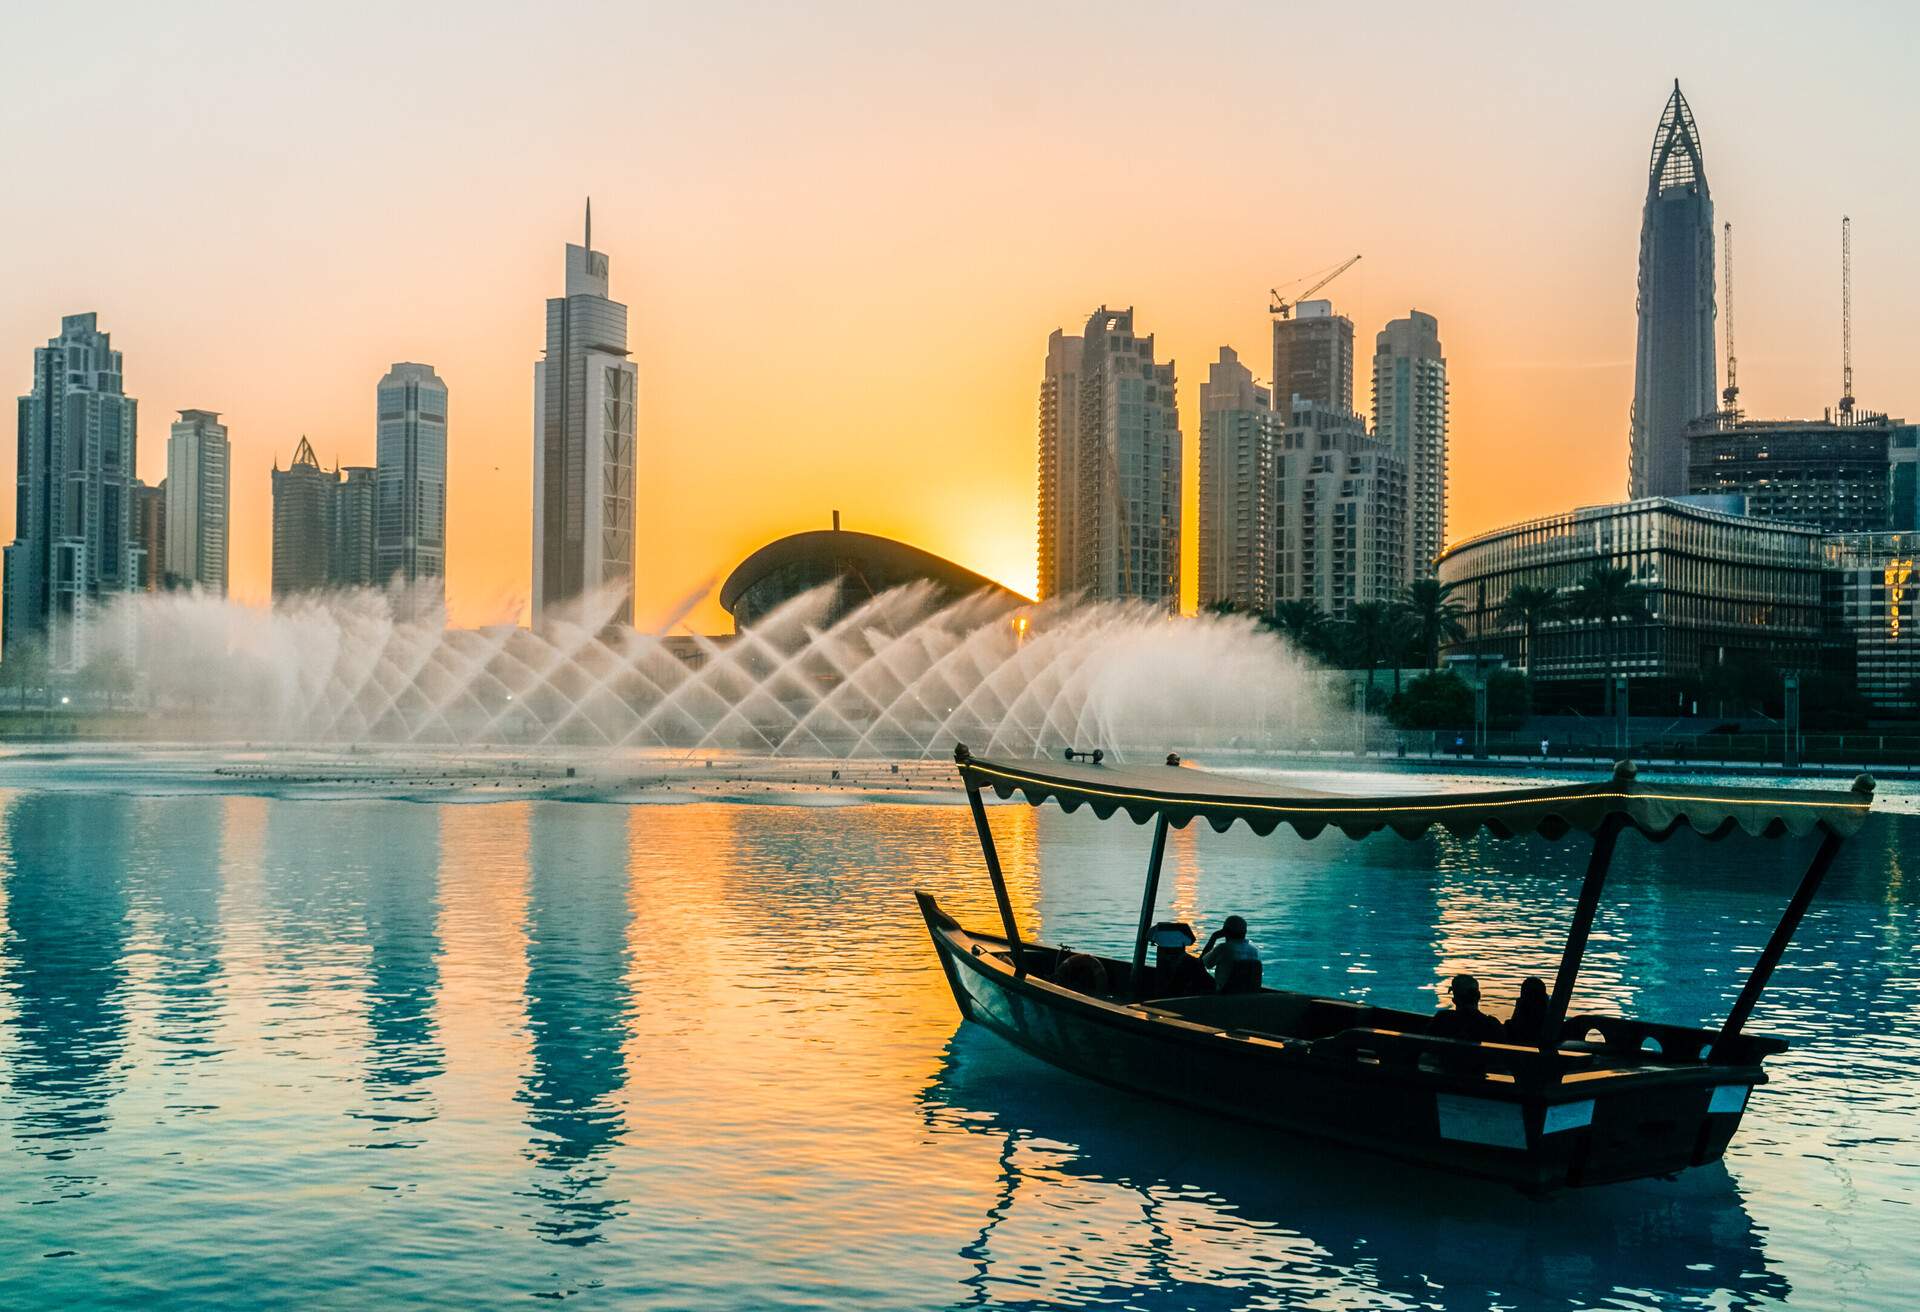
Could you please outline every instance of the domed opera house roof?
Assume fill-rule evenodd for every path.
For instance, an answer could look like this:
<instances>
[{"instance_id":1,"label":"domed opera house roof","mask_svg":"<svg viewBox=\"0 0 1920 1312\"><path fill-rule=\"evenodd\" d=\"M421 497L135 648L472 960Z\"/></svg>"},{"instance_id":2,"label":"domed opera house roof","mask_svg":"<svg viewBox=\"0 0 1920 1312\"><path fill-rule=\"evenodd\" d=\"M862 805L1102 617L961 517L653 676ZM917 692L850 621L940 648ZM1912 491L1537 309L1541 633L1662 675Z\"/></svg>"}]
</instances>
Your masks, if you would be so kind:
<instances>
[{"instance_id":1,"label":"domed opera house roof","mask_svg":"<svg viewBox=\"0 0 1920 1312\"><path fill-rule=\"evenodd\" d=\"M874 596L909 583L927 581L954 600L985 590L1003 596L1008 606L1027 604L1031 600L959 564L903 542L872 534L836 529L801 532L775 540L752 553L729 576L720 589L719 602L734 618L736 629L747 628L789 599L836 580L841 588L830 618L835 619Z\"/></svg>"}]
</instances>

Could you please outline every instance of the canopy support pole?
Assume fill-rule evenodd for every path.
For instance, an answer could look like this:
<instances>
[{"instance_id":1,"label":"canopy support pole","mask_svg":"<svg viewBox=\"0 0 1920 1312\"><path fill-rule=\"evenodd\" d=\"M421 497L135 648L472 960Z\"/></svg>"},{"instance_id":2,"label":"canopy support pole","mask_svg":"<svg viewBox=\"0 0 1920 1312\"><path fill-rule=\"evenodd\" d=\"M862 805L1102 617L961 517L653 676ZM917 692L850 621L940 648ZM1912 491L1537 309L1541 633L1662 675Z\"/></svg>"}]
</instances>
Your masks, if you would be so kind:
<instances>
[{"instance_id":1,"label":"canopy support pole","mask_svg":"<svg viewBox=\"0 0 1920 1312\"><path fill-rule=\"evenodd\" d=\"M1584 955L1618 835L1624 823L1624 818L1617 814L1606 816L1596 833L1582 888L1558 971L1540 1041L1543 1052L1557 1049L1573 990Z\"/></svg>"},{"instance_id":2,"label":"canopy support pole","mask_svg":"<svg viewBox=\"0 0 1920 1312\"><path fill-rule=\"evenodd\" d=\"M1735 1002L1709 1054L1709 1061L1717 1061L1740 1033L1810 905L1841 846L1841 838L1831 831L1827 831L1799 885Z\"/></svg>"},{"instance_id":3,"label":"canopy support pole","mask_svg":"<svg viewBox=\"0 0 1920 1312\"><path fill-rule=\"evenodd\" d=\"M1017 975L1026 974L1022 943L979 788L968 782L967 789L969 804L982 847L983 853Z\"/></svg>"},{"instance_id":4,"label":"canopy support pole","mask_svg":"<svg viewBox=\"0 0 1920 1312\"><path fill-rule=\"evenodd\" d=\"M1130 980L1132 998L1137 1001L1144 997L1144 974L1147 938L1156 902L1169 824L1166 816L1163 812L1157 816L1134 947Z\"/></svg>"}]
</instances>

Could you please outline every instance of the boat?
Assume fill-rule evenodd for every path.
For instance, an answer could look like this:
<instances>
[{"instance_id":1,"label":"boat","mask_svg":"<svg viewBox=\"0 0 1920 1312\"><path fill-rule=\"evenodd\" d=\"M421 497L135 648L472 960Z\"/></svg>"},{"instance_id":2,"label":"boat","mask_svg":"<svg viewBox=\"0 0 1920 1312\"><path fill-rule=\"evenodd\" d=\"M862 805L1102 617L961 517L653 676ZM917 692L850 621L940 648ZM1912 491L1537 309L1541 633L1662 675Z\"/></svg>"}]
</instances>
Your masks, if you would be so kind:
<instances>
[{"instance_id":1,"label":"boat","mask_svg":"<svg viewBox=\"0 0 1920 1312\"><path fill-rule=\"evenodd\" d=\"M1470 1176L1500 1181L1533 1193L1673 1174L1720 1160L1739 1125L1753 1089L1767 1082L1763 1061L1788 1050L1786 1041L1745 1031L1747 1021L1840 849L1872 811L1873 780L1862 774L1848 791L1714 787L1640 780L1632 762L1620 762L1606 779L1557 786L1383 796L1320 793L1196 768L1170 754L1160 766L1120 765L1101 753L1068 751L1065 761L988 761L960 746L954 751L1001 920L999 934L963 927L923 890L917 900L960 1013L1041 1059L1079 1075L1212 1114ZM1459 836L1591 838L1591 850L1537 1042L1473 1041L1428 1033L1428 1015L1274 988L1161 996L1146 961L1168 831L1198 820L1223 833L1239 822L1265 837L1284 824L1308 840L1327 832L1418 839L1437 826ZM1567 1014L1618 837L1629 828L1656 842L1688 829L1714 840L1816 839L1813 857L1721 1026L1712 1030L1631 1016ZM1023 938L1007 891L984 804L986 793L1154 826L1131 959L1089 956Z\"/></svg>"}]
</instances>

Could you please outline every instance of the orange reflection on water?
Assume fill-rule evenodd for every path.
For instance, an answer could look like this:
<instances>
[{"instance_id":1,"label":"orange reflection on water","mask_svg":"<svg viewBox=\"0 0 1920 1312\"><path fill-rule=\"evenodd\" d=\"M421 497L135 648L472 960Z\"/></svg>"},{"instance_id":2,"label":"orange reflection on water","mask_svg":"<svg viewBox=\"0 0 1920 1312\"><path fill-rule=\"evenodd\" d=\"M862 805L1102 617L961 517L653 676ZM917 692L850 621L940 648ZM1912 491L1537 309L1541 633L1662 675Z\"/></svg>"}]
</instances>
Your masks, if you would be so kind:
<instances>
[{"instance_id":1,"label":"orange reflection on water","mask_svg":"<svg viewBox=\"0 0 1920 1312\"><path fill-rule=\"evenodd\" d=\"M744 1192L780 1208L832 1214L832 1228L790 1227L756 1237L762 1256L800 1284L829 1257L910 1229L950 1234L956 1209L992 1186L993 1166L959 1142L927 1147L914 1098L939 1070L941 1049L958 1024L957 1013L912 898L917 885L971 923L998 924L970 818L963 808L866 805L852 826L838 808L703 805L632 807L629 820L634 916L629 929L632 1032L627 1039L628 1102L648 1109L648 1173L664 1186L648 1190L648 1206L666 1226L695 1217L711 1193ZM1029 808L995 808L993 825L1018 915L1031 922L1037 887ZM924 1152L946 1155L944 1197L928 1197ZM850 1181L844 1171L847 1161L874 1163L874 1170ZM911 880L877 873L905 868Z\"/></svg>"},{"instance_id":2,"label":"orange reflection on water","mask_svg":"<svg viewBox=\"0 0 1920 1312\"><path fill-rule=\"evenodd\" d=\"M512 803L439 807L441 847L438 994L434 1015L445 1052L446 1071L440 1087L449 1119L505 1117L528 1061L523 1011L527 866L528 803Z\"/></svg>"}]
</instances>

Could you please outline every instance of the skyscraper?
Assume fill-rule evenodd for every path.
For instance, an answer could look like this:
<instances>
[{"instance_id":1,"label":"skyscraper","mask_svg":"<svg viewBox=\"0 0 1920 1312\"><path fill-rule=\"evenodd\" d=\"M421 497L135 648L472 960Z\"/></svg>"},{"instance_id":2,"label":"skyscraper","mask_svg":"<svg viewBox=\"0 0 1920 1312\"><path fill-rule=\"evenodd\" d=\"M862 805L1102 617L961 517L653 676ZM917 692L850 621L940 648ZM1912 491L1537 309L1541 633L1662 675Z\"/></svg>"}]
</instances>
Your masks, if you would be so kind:
<instances>
[{"instance_id":1,"label":"skyscraper","mask_svg":"<svg viewBox=\"0 0 1920 1312\"><path fill-rule=\"evenodd\" d=\"M1376 436L1387 444L1407 475L1409 578L1431 577L1435 558L1446 544L1446 513L1449 397L1446 364L1434 316L1413 309L1407 318L1390 321L1377 337L1373 369L1374 428Z\"/></svg>"},{"instance_id":2,"label":"skyscraper","mask_svg":"<svg viewBox=\"0 0 1920 1312\"><path fill-rule=\"evenodd\" d=\"M1073 592L1075 585L1076 553L1078 406L1084 340L1057 329L1050 335L1038 409L1038 597L1043 600Z\"/></svg>"},{"instance_id":3,"label":"skyscraper","mask_svg":"<svg viewBox=\"0 0 1920 1312\"><path fill-rule=\"evenodd\" d=\"M1268 390L1255 384L1252 374L1231 348L1223 347L1200 390L1198 601L1202 606L1223 601L1262 615L1272 610L1274 599L1274 478L1280 426Z\"/></svg>"},{"instance_id":4,"label":"skyscraper","mask_svg":"<svg viewBox=\"0 0 1920 1312\"><path fill-rule=\"evenodd\" d=\"M1396 601L1407 584L1406 472L1388 444L1367 432L1364 418L1298 401L1279 413L1284 424L1274 477L1275 601L1308 601L1335 620L1348 620L1356 603Z\"/></svg>"},{"instance_id":5,"label":"skyscraper","mask_svg":"<svg viewBox=\"0 0 1920 1312\"><path fill-rule=\"evenodd\" d=\"M165 484L167 499L166 524L171 528L165 539L165 575L170 586L197 587L225 596L228 585L230 450L228 431L215 412L190 409L180 411L180 420L172 425L168 447L168 472Z\"/></svg>"},{"instance_id":6,"label":"skyscraper","mask_svg":"<svg viewBox=\"0 0 1920 1312\"><path fill-rule=\"evenodd\" d=\"M273 527L271 591L276 599L295 593L323 589L331 585L331 546L338 473L322 469L306 436L301 437L288 470L272 470Z\"/></svg>"},{"instance_id":7,"label":"skyscraper","mask_svg":"<svg viewBox=\"0 0 1920 1312\"><path fill-rule=\"evenodd\" d=\"M374 578L380 583L425 584L436 589L444 588L445 563L447 438L447 389L430 365L397 362L378 384L376 468Z\"/></svg>"},{"instance_id":8,"label":"skyscraper","mask_svg":"<svg viewBox=\"0 0 1920 1312\"><path fill-rule=\"evenodd\" d=\"M15 542L5 549L3 647L10 655L18 644L45 642L53 668L71 669L87 659L81 622L106 598L137 587L137 546L130 531L136 450L136 401L123 393L122 353L111 349L109 334L98 331L95 313L63 316L60 335L35 352L33 390L19 401Z\"/></svg>"},{"instance_id":9,"label":"skyscraper","mask_svg":"<svg viewBox=\"0 0 1920 1312\"><path fill-rule=\"evenodd\" d=\"M166 506L167 484L165 478L156 487L137 482L133 488L132 535L141 555L136 577L136 588L143 591L157 591L166 586Z\"/></svg>"},{"instance_id":10,"label":"skyscraper","mask_svg":"<svg viewBox=\"0 0 1920 1312\"><path fill-rule=\"evenodd\" d=\"M1056 524L1043 596L1073 591L1094 599L1141 599L1177 609L1180 571L1181 449L1174 364L1155 362L1153 336L1136 337L1132 308L1115 312L1103 306L1090 318L1078 346L1078 372L1073 371L1074 340L1056 333L1049 343L1048 378L1042 392L1040 505L1043 554L1050 520ZM1067 439L1060 397L1071 385L1077 379L1070 458L1061 450ZM1051 430L1048 416L1050 387L1055 407Z\"/></svg>"},{"instance_id":11,"label":"skyscraper","mask_svg":"<svg viewBox=\"0 0 1920 1312\"><path fill-rule=\"evenodd\" d=\"M1686 425L1718 408L1715 332L1715 260L1713 208L1696 125L1677 81L1654 134L1642 227L1638 280L1638 330L1634 395L1630 437L1630 496L1685 496L1688 488Z\"/></svg>"},{"instance_id":12,"label":"skyscraper","mask_svg":"<svg viewBox=\"0 0 1920 1312\"><path fill-rule=\"evenodd\" d=\"M377 469L365 466L348 466L339 471L344 478L332 489L332 509L329 577L333 586L349 588L374 586L383 581L376 572L375 515Z\"/></svg>"},{"instance_id":13,"label":"skyscraper","mask_svg":"<svg viewBox=\"0 0 1920 1312\"><path fill-rule=\"evenodd\" d=\"M584 244L566 246L565 296L548 300L545 358L534 366L534 432L533 623L543 628L550 610L607 586L625 595L611 620L631 624L634 557L635 445L638 374L627 348L627 306L611 300L608 257L592 250L590 201Z\"/></svg>"},{"instance_id":14,"label":"skyscraper","mask_svg":"<svg viewBox=\"0 0 1920 1312\"><path fill-rule=\"evenodd\" d=\"M1285 415L1293 398L1305 399L1322 410L1345 414L1352 411L1353 323L1346 316L1333 314L1331 300L1312 300L1294 306L1293 317L1273 319L1273 392L1276 410Z\"/></svg>"}]
</instances>

